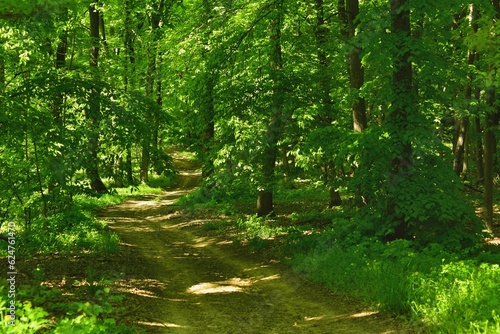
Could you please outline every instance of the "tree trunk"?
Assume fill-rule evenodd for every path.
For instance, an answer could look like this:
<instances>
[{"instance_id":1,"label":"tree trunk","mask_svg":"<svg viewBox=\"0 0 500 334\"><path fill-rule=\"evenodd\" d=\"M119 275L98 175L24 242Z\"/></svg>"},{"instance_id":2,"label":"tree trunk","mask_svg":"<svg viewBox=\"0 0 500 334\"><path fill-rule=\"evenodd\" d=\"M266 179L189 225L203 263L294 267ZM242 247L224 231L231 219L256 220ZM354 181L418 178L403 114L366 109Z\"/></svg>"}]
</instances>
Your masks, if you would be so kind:
<instances>
[{"instance_id":1,"label":"tree trunk","mask_svg":"<svg viewBox=\"0 0 500 334\"><path fill-rule=\"evenodd\" d=\"M477 173L477 185L484 184L484 158L483 149L482 132L481 121L478 115L474 120L476 139L476 146L475 153L477 168L476 167Z\"/></svg>"},{"instance_id":2,"label":"tree trunk","mask_svg":"<svg viewBox=\"0 0 500 334\"><path fill-rule=\"evenodd\" d=\"M126 152L126 162L125 166L127 178L128 185L132 185L134 183L133 176L132 157L132 150L130 146L128 146Z\"/></svg>"},{"instance_id":3,"label":"tree trunk","mask_svg":"<svg viewBox=\"0 0 500 334\"><path fill-rule=\"evenodd\" d=\"M338 0L338 12L339 22L340 32L341 36L345 37L347 42L348 35L349 37L348 25L346 9L346 0Z\"/></svg>"},{"instance_id":4,"label":"tree trunk","mask_svg":"<svg viewBox=\"0 0 500 334\"><path fill-rule=\"evenodd\" d=\"M469 117L465 116L460 119L456 119L456 120L453 150L454 155L453 168L458 177L463 177L462 172L463 174L464 168L464 158L466 142L466 139L469 127Z\"/></svg>"},{"instance_id":5,"label":"tree trunk","mask_svg":"<svg viewBox=\"0 0 500 334\"><path fill-rule=\"evenodd\" d=\"M352 108L352 112L354 131L359 132L363 131L367 126L366 106L365 99L359 95L359 91L364 83L364 69L362 65L360 56L362 49L354 45L349 55L350 81L351 88L356 92L351 108ZM359 13L359 0L347 0L347 11L348 33L349 39L352 40L356 35L356 30L358 25L355 21Z\"/></svg>"},{"instance_id":6,"label":"tree trunk","mask_svg":"<svg viewBox=\"0 0 500 334\"><path fill-rule=\"evenodd\" d=\"M202 179L205 180L213 174L214 168L213 148L215 132L215 117L214 94L214 90L216 83L216 65L211 58L210 49L209 41L213 31L210 27L202 35L202 41L204 48L202 52L202 58L205 63L205 73L203 73L203 82L202 84L203 90L200 95L201 99L200 107L202 120L202 134L201 132L202 142L201 152L202 168ZM211 0L203 0L203 21L207 21L211 18L214 4Z\"/></svg>"},{"instance_id":7,"label":"tree trunk","mask_svg":"<svg viewBox=\"0 0 500 334\"><path fill-rule=\"evenodd\" d=\"M61 141L63 134L63 119L62 115L63 111L64 98L63 94L57 92L53 100L52 107L52 113L54 120L55 128L57 129L56 134L56 138L53 140ZM62 158L63 158L60 154L56 153L51 156L52 161L52 165L59 167L51 171L51 174L48 186L48 191L52 192L58 183L63 188L65 184L65 173L61 175L56 174L63 170L64 170ZM68 38L68 34L67 30L64 30L59 37L59 42L56 51L55 67L59 70L64 70L66 66L66 59Z\"/></svg>"},{"instance_id":8,"label":"tree trunk","mask_svg":"<svg viewBox=\"0 0 500 334\"><path fill-rule=\"evenodd\" d=\"M283 0L276 0L274 6L274 12L270 21L270 66L271 72L270 77L272 84L272 94L271 98L272 106L272 113L266 135L264 148L262 169L263 173L262 188L259 192L257 204L257 214L259 217L266 216L274 212L273 193L275 178L275 168L278 151L277 144L283 130L284 104L284 91L282 74L283 66L281 39L281 31L283 11Z\"/></svg>"},{"instance_id":9,"label":"tree trunk","mask_svg":"<svg viewBox=\"0 0 500 334\"><path fill-rule=\"evenodd\" d=\"M158 80L157 75L157 59L158 53L157 46L157 31L161 24L165 1L164 0L160 0L152 11L150 15L151 39L148 46L147 55L146 86L146 97L152 97L154 93L154 89L155 79ZM142 152L140 170L140 181L145 183L149 181L149 169L151 162L151 146L153 145L154 135L157 131L158 117L155 112L151 113L150 111L146 113L147 118L146 122L150 120L153 121L149 124L150 130L144 134L142 145Z\"/></svg>"},{"instance_id":10,"label":"tree trunk","mask_svg":"<svg viewBox=\"0 0 500 334\"><path fill-rule=\"evenodd\" d=\"M453 166L455 172L459 177L463 177L464 167L465 162L464 157L466 149L468 133L470 121L468 116L465 116L460 119L456 118L456 125L453 146L454 159ZM472 86L474 79L471 75L468 75L465 93L465 98L468 102L468 106L470 110L472 96ZM470 24L475 32L477 29L476 21L477 17L477 11L474 5L470 5ZM467 63L470 67L474 64L477 58L477 54L473 51L469 51Z\"/></svg>"},{"instance_id":11,"label":"tree trunk","mask_svg":"<svg viewBox=\"0 0 500 334\"><path fill-rule=\"evenodd\" d=\"M6 79L5 74L5 60L3 50L0 50L0 94L3 94L5 90Z\"/></svg>"},{"instance_id":12,"label":"tree trunk","mask_svg":"<svg viewBox=\"0 0 500 334\"><path fill-rule=\"evenodd\" d=\"M156 103L158 107L157 113L155 113L154 127L153 138L153 146L155 150L156 154L156 159L154 165L154 169L157 176L161 175L163 171L163 163L158 159L163 159L163 155L158 153L162 152L161 151L160 138L160 129L161 123L160 121L161 115L157 114L162 112L163 97L162 96L162 81L160 77L156 81ZM160 53L159 58L159 62L161 65L161 60L162 58Z\"/></svg>"},{"instance_id":13,"label":"tree trunk","mask_svg":"<svg viewBox=\"0 0 500 334\"><path fill-rule=\"evenodd\" d=\"M264 217L268 215L273 215L274 213L273 198L273 193L270 191L265 190L261 190L258 195L257 206L257 213L258 217Z\"/></svg>"},{"instance_id":14,"label":"tree trunk","mask_svg":"<svg viewBox=\"0 0 500 334\"><path fill-rule=\"evenodd\" d=\"M407 45L408 39L411 35L410 14L409 9L405 9L406 5L409 0L391 0L391 6L392 22L391 31L397 38L393 56L393 93L395 97L393 103L393 110L389 115L387 121L392 123L394 127L405 131L408 126L408 116L415 111L416 105L413 86L413 74L412 65L410 59L411 54ZM412 164L412 147L410 139L400 138L401 142L400 153L392 162L392 173L390 182L400 179L404 179L407 172ZM400 239L407 237L407 230L408 226L405 217L394 217L398 223L396 224L393 238ZM388 215L395 215L395 203L389 200ZM409 50L401 54L400 50Z\"/></svg>"},{"instance_id":15,"label":"tree trunk","mask_svg":"<svg viewBox=\"0 0 500 334\"><path fill-rule=\"evenodd\" d=\"M91 189L97 192L107 192L107 188L102 181L99 174L99 160L98 156L99 146L99 137L100 93L100 89L97 82L99 77L98 68L99 44L99 14L94 5L89 6L90 23L91 51L90 64L96 83L92 89L90 95L89 104L86 115L87 123L89 128L88 143L89 152L86 170L86 174L90 181Z\"/></svg>"},{"instance_id":16,"label":"tree trunk","mask_svg":"<svg viewBox=\"0 0 500 334\"><path fill-rule=\"evenodd\" d=\"M495 125L496 127L495 117L495 113L490 112L485 115L484 144L484 194L485 216L487 229L491 232L493 231L493 203L494 181L494 156L496 149L496 140L494 130ZM495 107L495 103L496 91L494 87L491 87L487 93L487 104L492 108L497 108L497 112L499 112L498 107Z\"/></svg>"},{"instance_id":17,"label":"tree trunk","mask_svg":"<svg viewBox=\"0 0 500 334\"><path fill-rule=\"evenodd\" d=\"M328 43L328 36L330 32L326 24L324 12L324 0L316 0L316 23L315 34L317 49L318 64L317 64L320 77L321 101L324 115L323 119L325 119L329 126L337 117L334 115L333 104L330 95L332 83L329 71L330 63L326 51L326 47ZM340 193L330 183L329 194L330 194L329 207L338 206L341 202ZM345 13L345 4L343 0L339 0L339 18L341 21L341 31L347 33L347 21L343 31L343 28L342 20L346 20ZM335 178L334 174L335 172L333 164L330 160L327 164L330 175L327 171L327 183Z\"/></svg>"},{"instance_id":18,"label":"tree trunk","mask_svg":"<svg viewBox=\"0 0 500 334\"><path fill-rule=\"evenodd\" d=\"M125 33L124 44L126 60L125 63L124 88L125 93L129 91L129 86L133 86L133 82L129 77L134 79L135 71L135 61L133 37L133 29L131 19L131 0L125 0L124 4L125 14ZM131 145L133 144L128 143L126 149L126 157L125 168L126 178L128 185L132 185L134 183L133 176L132 151ZM130 70L128 69L130 64Z\"/></svg>"}]
</instances>

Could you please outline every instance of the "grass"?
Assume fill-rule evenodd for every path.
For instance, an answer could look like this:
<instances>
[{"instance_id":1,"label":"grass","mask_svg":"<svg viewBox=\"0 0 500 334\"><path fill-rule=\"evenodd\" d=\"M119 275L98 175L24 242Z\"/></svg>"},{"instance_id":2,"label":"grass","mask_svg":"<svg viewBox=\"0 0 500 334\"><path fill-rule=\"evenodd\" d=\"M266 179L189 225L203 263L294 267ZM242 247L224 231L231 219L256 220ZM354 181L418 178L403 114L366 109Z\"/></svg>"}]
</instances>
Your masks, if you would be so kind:
<instances>
[{"instance_id":1,"label":"grass","mask_svg":"<svg viewBox=\"0 0 500 334\"><path fill-rule=\"evenodd\" d=\"M172 185L174 179L161 176L152 176L150 184L112 189L108 193L98 196L92 196L88 194L80 194L73 196L73 202L54 214L32 218L29 225L19 221L16 225L15 254L18 259L22 257L29 258L36 256L38 264L32 275L35 281L27 285L16 286L15 306L17 319L14 326L8 326L10 301L7 291L9 287L6 280L0 284L0 327L2 333L112 333L137 333L136 330L117 323L113 318L121 312L120 303L124 296L111 294L108 281L89 269L86 278L79 282L68 282L73 285L70 294L63 294L58 288L48 288L44 282L44 259L50 259L52 253L65 259L87 258L92 262L94 258L107 254L112 254L118 251L120 241L118 236L110 230L106 223L98 220L96 216L97 210L123 202L126 198L162 193L164 188ZM8 256L7 247L1 247L0 256ZM79 288L75 289L75 283Z\"/></svg>"},{"instance_id":2,"label":"grass","mask_svg":"<svg viewBox=\"0 0 500 334\"><path fill-rule=\"evenodd\" d=\"M298 272L306 275L312 280L322 283L337 293L347 295L368 303L375 309L387 311L416 323L418 327L433 333L500 333L500 247L478 245L474 248L458 252L447 251L441 244L430 244L423 248L414 244L411 240L398 240L384 243L374 238L362 237L354 228L364 222L355 222L351 211L340 208L329 210L318 209L318 202L327 202L327 193L308 185L298 189L281 187L276 196L277 208L282 210L276 218L258 218L253 215L242 216L238 211L232 217L232 228L236 230L236 243L248 245L255 251L266 253L271 249L275 251L272 256L280 256ZM203 189L183 203L186 207L200 205L196 200L202 199ZM226 230L217 223L211 223L203 228L216 232ZM223 196L217 203L211 199L203 203L215 206L225 202Z\"/></svg>"}]
</instances>

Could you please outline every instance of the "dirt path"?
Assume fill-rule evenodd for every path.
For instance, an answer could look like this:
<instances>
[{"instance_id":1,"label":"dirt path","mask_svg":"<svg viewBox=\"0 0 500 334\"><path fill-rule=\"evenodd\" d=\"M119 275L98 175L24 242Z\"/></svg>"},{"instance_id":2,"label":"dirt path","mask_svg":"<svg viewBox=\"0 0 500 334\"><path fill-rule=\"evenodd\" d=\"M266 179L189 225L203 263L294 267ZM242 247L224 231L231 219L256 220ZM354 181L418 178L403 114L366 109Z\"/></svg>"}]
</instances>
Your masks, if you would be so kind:
<instances>
[{"instance_id":1,"label":"dirt path","mask_svg":"<svg viewBox=\"0 0 500 334\"><path fill-rule=\"evenodd\" d=\"M118 289L127 295L125 302L128 313L120 321L135 324L149 333L339 333L408 333L398 322L361 308L357 305L332 295L329 291L296 275L288 268L278 263L267 263L233 246L231 241L222 239L201 228L203 222L200 218L180 213L174 203L175 199L188 192L196 185L199 175L192 170L180 176L180 186L159 196L143 197L106 210L100 214L123 239L123 251L108 264L124 274L118 282Z\"/></svg>"}]
</instances>

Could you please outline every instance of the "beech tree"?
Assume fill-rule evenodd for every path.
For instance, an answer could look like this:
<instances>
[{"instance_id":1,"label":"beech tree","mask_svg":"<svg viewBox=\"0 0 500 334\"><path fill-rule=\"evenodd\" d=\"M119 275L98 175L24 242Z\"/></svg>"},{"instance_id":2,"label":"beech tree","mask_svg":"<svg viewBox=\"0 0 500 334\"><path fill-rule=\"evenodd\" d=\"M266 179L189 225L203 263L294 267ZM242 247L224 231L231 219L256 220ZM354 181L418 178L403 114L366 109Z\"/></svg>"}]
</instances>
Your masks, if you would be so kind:
<instances>
[{"instance_id":1,"label":"beech tree","mask_svg":"<svg viewBox=\"0 0 500 334\"><path fill-rule=\"evenodd\" d=\"M94 193L106 192L109 187L150 181L152 171L160 174L170 170L166 144L194 151L203 164L204 194L217 200L247 195L257 199L256 215L266 216L280 210L274 199L277 191L295 186L294 177L330 187L329 207L351 205L359 223L348 228L385 240L400 238L460 245L473 243L481 227L470 207L462 200L463 185L483 193L487 228L493 228L494 186L499 173L498 144L498 0L488 0L472 3L460 0L442 2L398 0L274 0L244 1L170 0L85 2L50 0L31 3L10 1L0 4L0 100L4 106L0 116L0 170L4 176L0 182L4 219L50 216L70 206L74 195L89 190Z\"/></svg>"}]
</instances>

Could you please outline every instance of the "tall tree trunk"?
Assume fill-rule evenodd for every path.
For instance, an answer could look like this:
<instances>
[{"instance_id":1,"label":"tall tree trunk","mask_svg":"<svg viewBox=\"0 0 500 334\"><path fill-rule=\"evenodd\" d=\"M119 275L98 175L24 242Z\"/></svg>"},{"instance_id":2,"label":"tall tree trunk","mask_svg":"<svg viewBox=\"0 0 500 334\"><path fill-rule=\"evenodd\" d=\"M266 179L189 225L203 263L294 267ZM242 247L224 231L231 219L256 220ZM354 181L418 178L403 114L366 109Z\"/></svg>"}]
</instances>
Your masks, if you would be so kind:
<instances>
[{"instance_id":1,"label":"tall tree trunk","mask_svg":"<svg viewBox=\"0 0 500 334\"><path fill-rule=\"evenodd\" d=\"M163 171L162 167L163 165L159 159L162 159L162 155L157 153L161 152L160 137L160 131L161 123L160 121L162 115L158 114L162 112L163 97L162 96L162 80L159 76L156 81L156 103L158 107L157 113L155 113L153 135L153 146L156 153L156 163L154 163L154 168L156 175L160 175ZM159 58L158 61L161 65L161 54L159 54ZM160 71L159 67L157 71Z\"/></svg>"},{"instance_id":2,"label":"tall tree trunk","mask_svg":"<svg viewBox=\"0 0 500 334\"><path fill-rule=\"evenodd\" d=\"M328 35L331 33L326 24L324 12L324 0L316 0L316 19L315 36L317 49L318 67L320 86L321 101L324 115L323 119L325 119L331 126L331 122L337 117L334 115L333 104L330 95L332 83L329 71L330 63L326 51L326 47L328 43ZM330 187L329 190L329 207L337 206L341 205L342 201L339 193L336 188L332 183L335 182L335 168L332 161L327 163L325 180ZM339 4L339 17L341 10ZM345 15L345 8L343 12Z\"/></svg>"},{"instance_id":3,"label":"tall tree trunk","mask_svg":"<svg viewBox=\"0 0 500 334\"><path fill-rule=\"evenodd\" d=\"M124 0L125 18L125 34L124 38L125 60L124 91L128 93L130 85L132 87L134 83L133 79L135 75L135 54L133 38L133 31L131 15L131 0ZM134 182L133 177L133 173L132 152L131 143L127 143L126 152L125 172L128 185L132 185Z\"/></svg>"},{"instance_id":4,"label":"tall tree trunk","mask_svg":"<svg viewBox=\"0 0 500 334\"><path fill-rule=\"evenodd\" d=\"M126 150L126 161L125 166L127 181L128 185L132 185L134 182L133 176L132 157L132 150L130 145L129 145Z\"/></svg>"},{"instance_id":5,"label":"tall tree trunk","mask_svg":"<svg viewBox=\"0 0 500 334\"><path fill-rule=\"evenodd\" d=\"M63 135L63 117L62 115L63 111L64 97L62 93L56 91L52 105L52 113L54 120L55 128L57 129L56 134L57 137L53 140L60 140ZM52 155L52 165L58 167L51 171L51 175L48 187L49 192L53 191L57 184L64 187L65 183L65 175L57 175L64 169L62 160L63 158L58 152ZM56 51L55 68L62 72L66 67L66 60L68 37L68 33L66 28L59 37L59 42Z\"/></svg>"},{"instance_id":6,"label":"tall tree trunk","mask_svg":"<svg viewBox=\"0 0 500 334\"><path fill-rule=\"evenodd\" d=\"M488 112L485 117L484 142L484 200L486 224L488 231L493 231L493 203L494 181L494 156L496 149L496 140L494 131L494 127L497 125L495 121L495 112ZM492 86L487 93L487 103L492 109L497 108L496 112L500 112L498 106L495 107L496 90Z\"/></svg>"},{"instance_id":7,"label":"tall tree trunk","mask_svg":"<svg viewBox=\"0 0 500 334\"><path fill-rule=\"evenodd\" d=\"M148 63L146 73L146 97L152 97L154 93L154 88L155 80L158 80L157 71L158 42L157 31L161 26L165 4L165 0L159 0L155 5L150 15L151 41L149 42L147 59ZM156 112L148 111L147 116L148 120L153 120L149 125L152 129L144 134L142 145L142 149L140 171L140 176L141 182L148 182L149 178L149 169L151 162L151 146L153 145L154 133L159 130L155 128L158 125Z\"/></svg>"},{"instance_id":8,"label":"tall tree trunk","mask_svg":"<svg viewBox=\"0 0 500 334\"><path fill-rule=\"evenodd\" d=\"M339 22L340 32L341 36L345 37L346 41L349 35L346 8L346 0L338 0L338 12Z\"/></svg>"},{"instance_id":9,"label":"tall tree trunk","mask_svg":"<svg viewBox=\"0 0 500 334\"><path fill-rule=\"evenodd\" d=\"M390 182L398 183L392 180L397 180L404 179L407 172L410 168L412 164L412 146L409 138L404 139L404 135L409 125L409 117L411 113L416 112L416 101L413 86L413 71L410 59L411 54L407 44L411 35L410 12L406 7L409 0L390 0L392 20L391 31L397 39L394 47L393 62L393 93L394 97L393 106L393 110L389 115L387 121L391 123L394 128L398 128L402 131L400 153L392 162L392 173ZM396 217L397 221L395 228L393 238L400 239L407 237L407 230L408 226L405 217ZM395 207L396 203L390 201L388 209L389 216L395 215ZM403 54L399 50L407 50Z\"/></svg>"},{"instance_id":10,"label":"tall tree trunk","mask_svg":"<svg viewBox=\"0 0 500 334\"><path fill-rule=\"evenodd\" d=\"M351 87L356 93L351 107L353 120L354 131L359 132L363 131L367 126L366 106L365 99L359 95L359 91L364 83L364 70L360 56L362 49L354 45L349 55L350 71L350 83ZM356 19L359 13L359 0L347 0L347 13L348 31L349 39L352 40L356 35L356 30L358 26Z\"/></svg>"},{"instance_id":11,"label":"tall tree trunk","mask_svg":"<svg viewBox=\"0 0 500 334\"><path fill-rule=\"evenodd\" d=\"M474 120L476 139L476 146L475 153L476 161L477 169L476 167L477 173L477 185L484 184L484 161L483 156L484 158L483 142L481 137L482 133L481 121L479 116L476 116Z\"/></svg>"},{"instance_id":12,"label":"tall tree trunk","mask_svg":"<svg viewBox=\"0 0 500 334\"><path fill-rule=\"evenodd\" d=\"M209 27L202 35L202 43L204 47L202 53L202 58L205 64L205 70L203 74L203 82L201 86L203 90L200 95L201 99L201 103L200 108L202 120L202 145L201 149L202 171L202 179L206 180L214 173L214 163L213 150L215 131L215 116L214 89L217 81L216 66L216 62L212 59L215 55L211 55L209 50L212 49L209 44L210 37L213 33L212 27ZM203 0L202 4L203 6L203 21L207 22L212 17L214 2L209 0Z\"/></svg>"},{"instance_id":13,"label":"tall tree trunk","mask_svg":"<svg viewBox=\"0 0 500 334\"><path fill-rule=\"evenodd\" d=\"M496 152L496 146L497 144L494 129L499 124L500 118L500 108L497 103L497 92L496 87L492 86L487 91L487 103L491 109L487 112L485 117L484 140L484 196L485 214L487 229L491 232L493 229L493 203L494 181L494 167L495 165L494 156ZM496 11L495 20L500 20L500 0L491 0L491 2ZM498 68L492 64L488 70L488 74L492 80L497 75Z\"/></svg>"},{"instance_id":14,"label":"tall tree trunk","mask_svg":"<svg viewBox=\"0 0 500 334\"><path fill-rule=\"evenodd\" d=\"M100 100L99 76L98 69L99 45L99 22L100 20L98 11L93 4L89 6L90 25L91 48L90 57L90 64L94 77L95 83L91 90L90 97L86 114L87 122L89 129L89 136L88 140L89 152L86 169L86 174L90 181L91 189L97 192L107 192L107 188L102 181L99 174L99 160L98 156L99 146L99 136Z\"/></svg>"},{"instance_id":15,"label":"tall tree trunk","mask_svg":"<svg viewBox=\"0 0 500 334\"><path fill-rule=\"evenodd\" d=\"M276 0L274 4L274 12L270 21L270 65L271 71L270 78L272 86L272 112L268 126L265 141L265 145L263 153L262 169L263 175L262 185L258 195L257 206L257 215L260 217L274 213L273 192L275 178L274 174L278 150L277 144L283 130L284 104L284 91L282 73L283 67L283 63L281 41L281 29L283 17L283 0Z\"/></svg>"},{"instance_id":16,"label":"tall tree trunk","mask_svg":"<svg viewBox=\"0 0 500 334\"><path fill-rule=\"evenodd\" d=\"M6 80L5 71L5 56L3 50L0 50L0 94L3 94L5 91Z\"/></svg>"},{"instance_id":17,"label":"tall tree trunk","mask_svg":"<svg viewBox=\"0 0 500 334\"><path fill-rule=\"evenodd\" d=\"M148 124L148 130L144 134L142 138L141 160L140 167L140 181L146 184L149 180L149 169L151 161L151 147L153 139L154 128L154 124ZM154 85L154 77L156 70L156 45L154 48L150 46L148 52L148 63L146 77L146 87L145 92L147 97L152 97L153 93ZM152 110L147 110L145 122L154 122L154 116Z\"/></svg>"},{"instance_id":18,"label":"tall tree trunk","mask_svg":"<svg viewBox=\"0 0 500 334\"><path fill-rule=\"evenodd\" d=\"M468 133L470 122L468 115L463 117L454 119L456 123L453 147L454 158L453 167L455 172L459 177L463 177L464 167L465 162L464 157L466 149ZM468 75L465 93L465 98L468 102L468 106L470 110L472 96L472 87L474 79L471 75ZM475 32L477 30L477 26L476 22L477 18L477 11L475 5L470 5L470 14L469 12L470 24ZM475 51L469 50L467 64L471 67L475 62L478 57Z\"/></svg>"},{"instance_id":19,"label":"tall tree trunk","mask_svg":"<svg viewBox=\"0 0 500 334\"><path fill-rule=\"evenodd\" d=\"M484 184L484 154L482 137L482 133L481 120L479 114L476 113L476 117L474 119L475 136L476 140L475 147L476 147L475 151L475 155L477 175L477 179L476 184ZM475 89L475 100L479 102L481 97L481 88L478 84ZM479 58L479 54L476 54L476 65Z\"/></svg>"}]
</instances>

